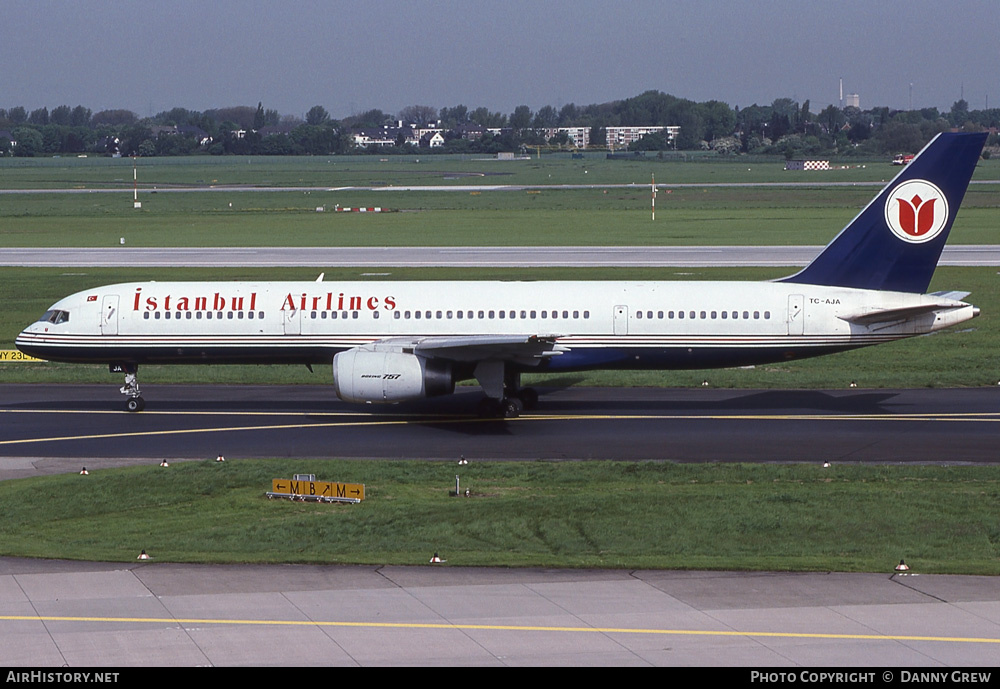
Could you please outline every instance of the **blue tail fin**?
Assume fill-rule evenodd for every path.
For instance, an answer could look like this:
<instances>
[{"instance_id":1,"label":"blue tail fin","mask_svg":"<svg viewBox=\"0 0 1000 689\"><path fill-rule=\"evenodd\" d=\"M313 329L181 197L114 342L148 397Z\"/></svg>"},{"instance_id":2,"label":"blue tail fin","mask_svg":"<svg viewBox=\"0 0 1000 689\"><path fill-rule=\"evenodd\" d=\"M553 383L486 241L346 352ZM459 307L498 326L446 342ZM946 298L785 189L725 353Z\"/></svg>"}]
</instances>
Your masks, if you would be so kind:
<instances>
[{"instance_id":1,"label":"blue tail fin","mask_svg":"<svg viewBox=\"0 0 1000 689\"><path fill-rule=\"evenodd\" d=\"M918 293L926 291L987 137L985 133L941 133L933 139L831 243L802 271L780 281L785 282Z\"/></svg>"}]
</instances>

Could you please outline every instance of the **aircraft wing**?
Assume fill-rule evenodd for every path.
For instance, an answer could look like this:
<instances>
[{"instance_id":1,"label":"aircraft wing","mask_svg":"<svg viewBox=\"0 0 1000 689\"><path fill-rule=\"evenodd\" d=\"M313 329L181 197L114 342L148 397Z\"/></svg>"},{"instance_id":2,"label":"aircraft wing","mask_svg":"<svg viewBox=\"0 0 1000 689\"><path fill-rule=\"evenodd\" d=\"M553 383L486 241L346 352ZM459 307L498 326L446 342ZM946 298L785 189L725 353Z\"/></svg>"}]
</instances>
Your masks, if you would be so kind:
<instances>
[{"instance_id":1,"label":"aircraft wing","mask_svg":"<svg viewBox=\"0 0 1000 689\"><path fill-rule=\"evenodd\" d=\"M472 335L470 336L453 336L427 337L412 341L413 353L426 357L465 362L489 360L512 361L531 361L562 354L564 349L555 343L555 336L526 335Z\"/></svg>"}]
</instances>

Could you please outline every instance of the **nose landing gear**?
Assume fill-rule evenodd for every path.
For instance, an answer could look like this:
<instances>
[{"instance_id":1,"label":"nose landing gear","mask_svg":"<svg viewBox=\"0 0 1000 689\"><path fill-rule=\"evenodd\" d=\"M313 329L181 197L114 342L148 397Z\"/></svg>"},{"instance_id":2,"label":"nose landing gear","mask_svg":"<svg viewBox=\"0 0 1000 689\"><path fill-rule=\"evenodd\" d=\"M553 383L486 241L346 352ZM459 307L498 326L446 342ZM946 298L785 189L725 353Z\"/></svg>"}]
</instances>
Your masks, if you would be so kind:
<instances>
[{"instance_id":1,"label":"nose landing gear","mask_svg":"<svg viewBox=\"0 0 1000 689\"><path fill-rule=\"evenodd\" d=\"M143 410L145 405L144 399L141 396L137 378L137 373L138 365L111 365L112 372L125 372L125 385L120 388L120 392L128 397L126 404L126 409L130 412L139 412Z\"/></svg>"}]
</instances>

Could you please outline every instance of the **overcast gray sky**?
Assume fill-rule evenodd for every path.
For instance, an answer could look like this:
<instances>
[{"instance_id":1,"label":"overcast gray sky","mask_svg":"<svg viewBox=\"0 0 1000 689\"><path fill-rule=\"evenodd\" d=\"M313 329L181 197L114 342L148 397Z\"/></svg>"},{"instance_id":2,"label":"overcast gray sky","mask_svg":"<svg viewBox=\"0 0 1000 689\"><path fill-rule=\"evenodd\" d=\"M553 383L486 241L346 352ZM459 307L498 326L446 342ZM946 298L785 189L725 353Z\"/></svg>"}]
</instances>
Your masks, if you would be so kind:
<instances>
[{"instance_id":1,"label":"overcast gray sky","mask_svg":"<svg viewBox=\"0 0 1000 689\"><path fill-rule=\"evenodd\" d=\"M301 116L313 105L323 105L336 119L375 107L394 114L407 105L484 107L508 114L518 105L586 105L629 97L651 89L698 101L716 99L740 107L784 97L810 101L812 113L839 101L838 81L842 76L845 93L858 93L863 110L880 104L903 109L913 106L947 109L964 94L971 108L1000 107L1000 0L763 0L680 0L607 2L595 0L452 0L340 2L333 0L239 0L144 2L100 0L0 0L0 108L83 105L95 111L125 107L144 117L177 106L197 110L262 102L265 108Z\"/></svg>"}]
</instances>

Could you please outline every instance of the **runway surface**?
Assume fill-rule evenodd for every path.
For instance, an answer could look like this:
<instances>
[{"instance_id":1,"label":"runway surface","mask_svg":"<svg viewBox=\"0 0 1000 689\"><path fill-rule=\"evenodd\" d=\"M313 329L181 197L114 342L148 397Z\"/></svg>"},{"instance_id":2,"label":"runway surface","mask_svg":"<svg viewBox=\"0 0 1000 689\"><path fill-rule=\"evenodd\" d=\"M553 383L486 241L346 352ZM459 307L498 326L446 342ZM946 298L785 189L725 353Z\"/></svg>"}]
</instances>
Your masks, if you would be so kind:
<instances>
[{"instance_id":1,"label":"runway surface","mask_svg":"<svg viewBox=\"0 0 1000 689\"><path fill-rule=\"evenodd\" d=\"M612 247L577 246L493 247L250 247L144 248L119 247L5 248L0 255L0 266L43 267L324 267L571 267L727 267L760 266L793 267L806 265L822 250L820 246L652 246ZM1000 266L1000 245L952 245L944 248L939 264L947 266Z\"/></svg>"},{"instance_id":2,"label":"runway surface","mask_svg":"<svg viewBox=\"0 0 1000 689\"><path fill-rule=\"evenodd\" d=\"M93 466L166 458L247 457L321 457L451 459L460 457L504 460L587 460L592 459L779 462L997 462L1000 431L1000 388L892 390L785 391L692 389L542 388L538 408L512 420L483 420L475 416L479 388L462 389L455 395L408 404L381 406L346 404L336 399L332 386L144 386L145 412L127 413L116 384L102 385L0 385L0 457L0 477L78 468L81 459Z\"/></svg>"},{"instance_id":3,"label":"runway surface","mask_svg":"<svg viewBox=\"0 0 1000 689\"><path fill-rule=\"evenodd\" d=\"M410 191L467 193L473 191L517 192L531 190L644 189L650 189L650 183L632 183L512 185L506 184L465 184L345 186L336 187L318 186L206 185L202 184L170 185L140 184L137 189L144 196L153 193L233 193L248 192L283 193L358 191L406 192ZM793 188L856 187L884 187L887 181L823 181L814 179L809 181L745 182L656 183L657 189L708 188ZM0 195L79 194L134 194L134 188L130 186L108 187L90 187L77 186L70 188L46 188L0 189ZM1000 184L1000 180L972 180L970 185L991 185ZM488 177L492 174L454 173L470 179ZM494 158L482 162L496 162Z\"/></svg>"},{"instance_id":4,"label":"runway surface","mask_svg":"<svg viewBox=\"0 0 1000 689\"><path fill-rule=\"evenodd\" d=\"M996 578L929 575L763 573L467 569L442 565L417 567L214 566L156 563L106 564L0 559L0 666L13 667L113 668L122 672L119 681L143 678L128 667L265 665L292 669L301 666L743 666L749 681L751 669L795 668L796 680L817 682L800 668L876 668L865 681L889 683L900 678L899 668L946 667L974 668L979 681L994 673L1000 646L1000 587Z\"/></svg>"}]
</instances>

